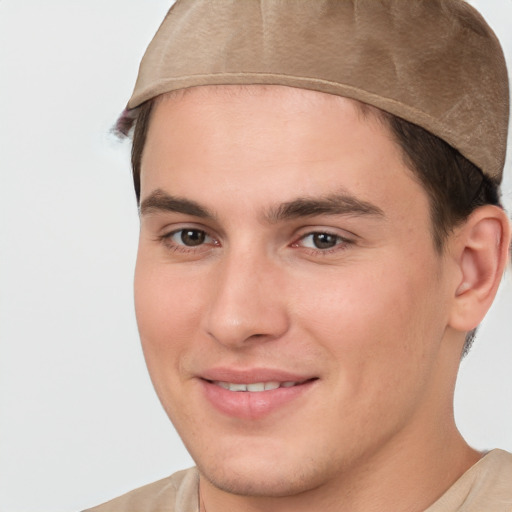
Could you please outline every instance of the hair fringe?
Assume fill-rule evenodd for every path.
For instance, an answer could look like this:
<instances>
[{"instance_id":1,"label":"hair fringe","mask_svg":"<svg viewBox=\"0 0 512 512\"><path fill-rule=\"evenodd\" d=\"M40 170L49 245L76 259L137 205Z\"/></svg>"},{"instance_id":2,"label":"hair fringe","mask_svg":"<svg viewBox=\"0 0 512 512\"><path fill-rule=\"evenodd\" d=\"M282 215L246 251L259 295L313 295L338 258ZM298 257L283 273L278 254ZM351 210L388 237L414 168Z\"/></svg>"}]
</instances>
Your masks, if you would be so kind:
<instances>
[{"instance_id":1,"label":"hair fringe","mask_svg":"<svg viewBox=\"0 0 512 512\"><path fill-rule=\"evenodd\" d=\"M128 137L130 136L139 112L139 107L135 107L137 108L131 109L125 108L120 115L117 120L112 130L114 134L120 138Z\"/></svg>"}]
</instances>

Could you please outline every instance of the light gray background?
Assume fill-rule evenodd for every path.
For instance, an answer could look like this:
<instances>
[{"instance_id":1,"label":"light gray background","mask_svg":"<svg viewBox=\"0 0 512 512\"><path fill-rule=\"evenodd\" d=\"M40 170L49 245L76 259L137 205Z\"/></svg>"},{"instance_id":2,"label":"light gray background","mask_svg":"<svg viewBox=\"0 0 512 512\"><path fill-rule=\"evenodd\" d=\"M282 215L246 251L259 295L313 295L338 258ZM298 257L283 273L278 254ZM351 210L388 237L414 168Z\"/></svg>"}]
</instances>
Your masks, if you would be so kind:
<instances>
[{"instance_id":1,"label":"light gray background","mask_svg":"<svg viewBox=\"0 0 512 512\"><path fill-rule=\"evenodd\" d=\"M168 0L0 0L0 384L0 512L65 512L90 506L192 464L153 393L139 346L132 301L132 277L137 239L138 222L130 175L127 145L109 135L109 130L131 93L141 55L169 6ZM461 430L477 449L501 447L512 451L512 282L509 275L468 359L463 364L456 397L456 413ZM474 0L500 37L512 68L512 0ZM510 212L512 203L512 163L509 156L504 194Z\"/></svg>"}]
</instances>

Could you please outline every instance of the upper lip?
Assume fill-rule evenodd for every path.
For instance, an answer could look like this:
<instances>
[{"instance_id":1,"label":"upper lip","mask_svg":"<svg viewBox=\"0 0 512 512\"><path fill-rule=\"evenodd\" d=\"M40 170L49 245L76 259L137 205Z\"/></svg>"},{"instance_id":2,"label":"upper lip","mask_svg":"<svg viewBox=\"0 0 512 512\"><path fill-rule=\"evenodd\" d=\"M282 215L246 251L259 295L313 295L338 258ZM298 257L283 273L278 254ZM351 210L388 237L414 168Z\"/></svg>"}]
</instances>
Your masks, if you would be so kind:
<instances>
[{"instance_id":1,"label":"upper lip","mask_svg":"<svg viewBox=\"0 0 512 512\"><path fill-rule=\"evenodd\" d=\"M237 384L246 384L262 382L301 382L315 378L314 375L294 373L279 369L263 368L252 368L246 369L217 367L206 370L198 376L202 379L215 382L227 382Z\"/></svg>"}]
</instances>

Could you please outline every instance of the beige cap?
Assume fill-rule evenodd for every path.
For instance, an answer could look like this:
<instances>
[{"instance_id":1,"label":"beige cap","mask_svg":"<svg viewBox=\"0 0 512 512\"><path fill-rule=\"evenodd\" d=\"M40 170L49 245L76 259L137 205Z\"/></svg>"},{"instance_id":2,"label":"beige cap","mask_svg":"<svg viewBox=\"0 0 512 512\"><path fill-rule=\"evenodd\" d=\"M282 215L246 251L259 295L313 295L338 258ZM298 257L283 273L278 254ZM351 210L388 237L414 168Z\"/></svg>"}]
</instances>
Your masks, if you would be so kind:
<instances>
[{"instance_id":1,"label":"beige cap","mask_svg":"<svg viewBox=\"0 0 512 512\"><path fill-rule=\"evenodd\" d=\"M502 50L495 35L477 11L461 0L177 0L167 15L143 57L134 92L127 107L132 110L149 99L171 90L210 84L277 84L315 90L360 100L419 125L452 145L490 177L500 182L505 158L509 109L509 92L506 66Z\"/></svg>"}]
</instances>

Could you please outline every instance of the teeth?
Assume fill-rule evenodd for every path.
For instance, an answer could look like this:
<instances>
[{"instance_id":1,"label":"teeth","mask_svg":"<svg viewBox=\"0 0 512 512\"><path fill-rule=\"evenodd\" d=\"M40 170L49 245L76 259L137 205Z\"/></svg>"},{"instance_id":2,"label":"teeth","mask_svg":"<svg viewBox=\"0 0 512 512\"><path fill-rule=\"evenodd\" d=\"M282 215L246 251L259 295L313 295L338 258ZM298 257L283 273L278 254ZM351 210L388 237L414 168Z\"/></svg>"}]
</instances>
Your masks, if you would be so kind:
<instances>
[{"instance_id":1,"label":"teeth","mask_svg":"<svg viewBox=\"0 0 512 512\"><path fill-rule=\"evenodd\" d=\"M246 390L250 392L260 392L265 390L265 384L263 383L252 383L254 384L249 384L246 386Z\"/></svg>"},{"instance_id":2,"label":"teeth","mask_svg":"<svg viewBox=\"0 0 512 512\"><path fill-rule=\"evenodd\" d=\"M279 387L288 388L293 386L297 384L297 382L287 381L289 382L279 382L275 381L244 384L223 382L219 381L215 381L214 384L222 388L230 391L239 392L262 392L262 391L278 389Z\"/></svg>"},{"instance_id":3,"label":"teeth","mask_svg":"<svg viewBox=\"0 0 512 512\"><path fill-rule=\"evenodd\" d=\"M242 391L247 391L247 385L243 384L228 384L229 387L227 388L231 391L237 391L235 392Z\"/></svg>"}]
</instances>

